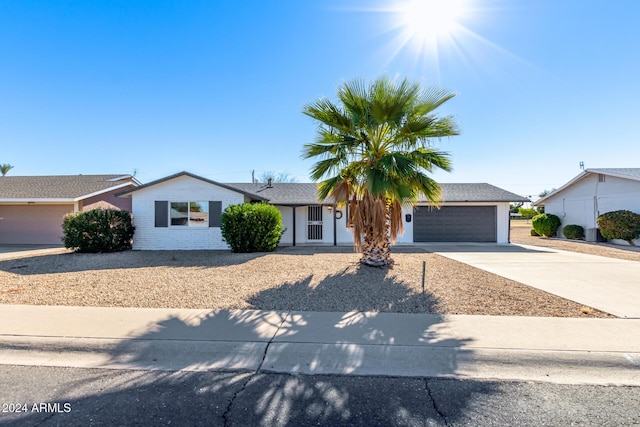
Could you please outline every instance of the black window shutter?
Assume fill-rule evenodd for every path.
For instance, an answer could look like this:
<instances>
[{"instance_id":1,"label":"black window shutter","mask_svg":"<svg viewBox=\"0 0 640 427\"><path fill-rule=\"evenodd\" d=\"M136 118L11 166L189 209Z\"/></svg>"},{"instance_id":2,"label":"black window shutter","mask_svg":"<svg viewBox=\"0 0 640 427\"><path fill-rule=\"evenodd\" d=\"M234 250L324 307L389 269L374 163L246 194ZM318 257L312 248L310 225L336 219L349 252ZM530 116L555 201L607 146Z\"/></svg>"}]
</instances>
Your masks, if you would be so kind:
<instances>
[{"instance_id":1,"label":"black window shutter","mask_svg":"<svg viewBox=\"0 0 640 427\"><path fill-rule=\"evenodd\" d=\"M155 201L155 227L168 227L168 201Z\"/></svg>"},{"instance_id":2,"label":"black window shutter","mask_svg":"<svg viewBox=\"0 0 640 427\"><path fill-rule=\"evenodd\" d=\"M220 227L221 225L222 205L222 201L209 201L209 227Z\"/></svg>"}]
</instances>

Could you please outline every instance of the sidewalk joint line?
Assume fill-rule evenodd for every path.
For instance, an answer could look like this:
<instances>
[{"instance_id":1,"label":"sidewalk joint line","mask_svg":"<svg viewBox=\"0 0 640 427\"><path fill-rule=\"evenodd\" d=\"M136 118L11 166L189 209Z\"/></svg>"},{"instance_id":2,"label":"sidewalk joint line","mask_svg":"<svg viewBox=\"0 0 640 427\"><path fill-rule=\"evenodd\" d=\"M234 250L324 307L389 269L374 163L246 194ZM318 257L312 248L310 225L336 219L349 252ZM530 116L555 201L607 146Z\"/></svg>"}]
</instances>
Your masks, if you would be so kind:
<instances>
[{"instance_id":1,"label":"sidewalk joint line","mask_svg":"<svg viewBox=\"0 0 640 427\"><path fill-rule=\"evenodd\" d=\"M276 337L282 326L289 317L291 313L289 309L283 317L281 321L273 335L267 343L264 350L260 363L256 370L251 373L243 384L241 388L233 395L228 404L222 416L224 423L225 427L229 425L229 421L228 417L234 402L237 398L246 388L249 383L257 374L261 372L269 347L273 341Z\"/></svg>"}]
</instances>

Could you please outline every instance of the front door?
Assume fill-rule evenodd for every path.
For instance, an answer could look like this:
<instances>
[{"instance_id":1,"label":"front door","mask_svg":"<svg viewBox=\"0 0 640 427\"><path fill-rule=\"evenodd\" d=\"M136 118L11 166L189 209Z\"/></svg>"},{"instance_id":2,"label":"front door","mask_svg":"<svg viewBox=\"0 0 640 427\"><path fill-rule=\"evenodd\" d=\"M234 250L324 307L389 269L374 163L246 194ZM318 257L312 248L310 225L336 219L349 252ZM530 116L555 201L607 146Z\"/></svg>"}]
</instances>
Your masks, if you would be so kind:
<instances>
[{"instance_id":1,"label":"front door","mask_svg":"<svg viewBox=\"0 0 640 427\"><path fill-rule=\"evenodd\" d=\"M322 206L308 206L308 221L307 230L308 228L307 239L309 241L321 241L323 237L322 236Z\"/></svg>"}]
</instances>

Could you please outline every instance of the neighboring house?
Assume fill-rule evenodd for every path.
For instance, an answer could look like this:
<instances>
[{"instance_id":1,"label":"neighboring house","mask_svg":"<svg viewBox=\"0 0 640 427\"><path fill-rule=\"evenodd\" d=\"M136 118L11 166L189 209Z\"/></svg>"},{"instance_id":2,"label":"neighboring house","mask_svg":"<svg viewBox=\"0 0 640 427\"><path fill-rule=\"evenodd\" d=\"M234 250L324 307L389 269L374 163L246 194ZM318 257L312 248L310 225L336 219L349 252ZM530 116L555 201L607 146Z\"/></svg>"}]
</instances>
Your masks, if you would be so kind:
<instances>
[{"instance_id":1,"label":"neighboring house","mask_svg":"<svg viewBox=\"0 0 640 427\"><path fill-rule=\"evenodd\" d=\"M230 204L265 201L277 207L282 214L285 231L281 240L282 245L311 244L352 244L352 236L346 225L346 208L337 209L331 200L318 200L315 183L277 183L269 184L239 183L223 184L186 172L181 172L123 192L118 196L132 199L132 211L136 228L133 248L142 250L199 249L226 249L220 230L220 218L223 210ZM425 202L405 207L403 213L405 233L398 238L398 243L425 242L486 242L509 243L509 203L529 201L524 198L488 184L476 184L442 184L443 198L440 209L434 209Z\"/></svg>"},{"instance_id":2,"label":"neighboring house","mask_svg":"<svg viewBox=\"0 0 640 427\"><path fill-rule=\"evenodd\" d=\"M535 202L533 206L544 206L546 213L557 215L561 220L562 224L558 233L564 226L572 224L583 226L588 241L597 241L597 217L605 213L618 210L629 210L640 214L640 168L603 168L601 169L587 169L558 189Z\"/></svg>"},{"instance_id":3,"label":"neighboring house","mask_svg":"<svg viewBox=\"0 0 640 427\"><path fill-rule=\"evenodd\" d=\"M61 244L63 218L66 214L97 208L114 208L131 210L131 201L116 197L115 194L140 184L133 176L119 174L104 175L26 176L8 176L0 177L0 244Z\"/></svg>"}]
</instances>

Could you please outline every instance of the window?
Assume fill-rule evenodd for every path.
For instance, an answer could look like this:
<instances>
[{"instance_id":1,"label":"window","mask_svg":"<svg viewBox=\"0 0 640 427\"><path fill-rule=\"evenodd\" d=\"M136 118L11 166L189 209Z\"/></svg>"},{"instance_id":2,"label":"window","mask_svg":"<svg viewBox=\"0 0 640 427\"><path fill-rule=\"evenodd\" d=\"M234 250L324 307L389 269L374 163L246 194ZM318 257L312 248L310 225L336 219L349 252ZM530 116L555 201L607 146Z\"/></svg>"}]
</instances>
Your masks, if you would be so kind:
<instances>
[{"instance_id":1,"label":"window","mask_svg":"<svg viewBox=\"0 0 640 427\"><path fill-rule=\"evenodd\" d=\"M170 202L170 226L176 226L203 227L208 227L209 223L209 203L200 201L198 202Z\"/></svg>"}]
</instances>

